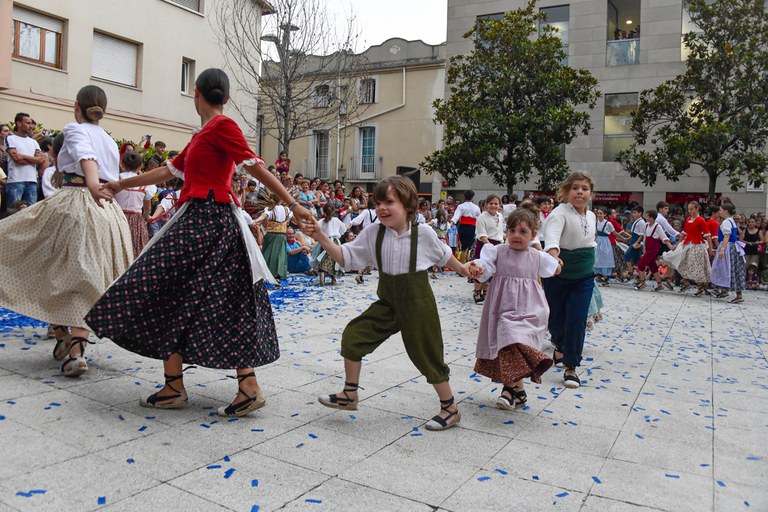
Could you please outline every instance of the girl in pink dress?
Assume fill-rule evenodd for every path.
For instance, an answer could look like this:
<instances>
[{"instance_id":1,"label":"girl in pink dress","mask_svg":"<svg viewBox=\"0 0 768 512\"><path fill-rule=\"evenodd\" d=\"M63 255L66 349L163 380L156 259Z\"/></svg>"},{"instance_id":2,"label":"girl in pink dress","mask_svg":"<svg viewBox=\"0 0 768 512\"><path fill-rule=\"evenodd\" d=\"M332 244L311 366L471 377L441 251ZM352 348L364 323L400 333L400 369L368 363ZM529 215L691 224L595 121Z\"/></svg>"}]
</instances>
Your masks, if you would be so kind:
<instances>
[{"instance_id":1,"label":"girl in pink dress","mask_svg":"<svg viewBox=\"0 0 768 512\"><path fill-rule=\"evenodd\" d=\"M549 308L539 277L552 277L559 269L559 261L548 254L530 247L531 240L536 238L538 220L528 209L517 209L510 214L507 220L507 243L494 246L489 244L483 247L479 258L469 263L472 276L482 282L494 277L490 285L482 314L477 342L475 371L503 384L503 390L496 403L500 409L511 410L528 402L522 379L527 377L536 383L541 383L541 375L553 364L553 360L541 352L545 339L549 314Z\"/></svg>"}]
</instances>

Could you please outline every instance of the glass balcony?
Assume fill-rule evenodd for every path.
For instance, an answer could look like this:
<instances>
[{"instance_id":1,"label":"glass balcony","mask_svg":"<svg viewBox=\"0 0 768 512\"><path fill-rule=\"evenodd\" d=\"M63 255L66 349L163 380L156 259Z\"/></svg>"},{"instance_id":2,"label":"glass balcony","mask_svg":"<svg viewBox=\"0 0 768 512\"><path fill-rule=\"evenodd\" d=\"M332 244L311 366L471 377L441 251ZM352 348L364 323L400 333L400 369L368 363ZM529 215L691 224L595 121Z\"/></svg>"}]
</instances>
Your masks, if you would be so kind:
<instances>
[{"instance_id":1,"label":"glass balcony","mask_svg":"<svg viewBox=\"0 0 768 512\"><path fill-rule=\"evenodd\" d=\"M633 39L624 39L607 41L606 62L606 66L611 66L634 65L639 64L639 38Z\"/></svg>"}]
</instances>

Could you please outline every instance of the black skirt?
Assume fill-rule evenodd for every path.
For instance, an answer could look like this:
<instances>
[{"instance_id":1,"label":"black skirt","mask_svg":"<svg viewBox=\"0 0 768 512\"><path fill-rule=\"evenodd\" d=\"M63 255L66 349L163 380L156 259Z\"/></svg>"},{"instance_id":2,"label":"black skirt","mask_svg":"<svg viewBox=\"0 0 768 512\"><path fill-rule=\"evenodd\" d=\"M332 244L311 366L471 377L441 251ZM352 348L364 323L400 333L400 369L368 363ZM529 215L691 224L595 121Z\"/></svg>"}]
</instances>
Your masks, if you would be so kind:
<instances>
[{"instance_id":1,"label":"black skirt","mask_svg":"<svg viewBox=\"0 0 768 512\"><path fill-rule=\"evenodd\" d=\"M217 203L210 197L206 199L193 199L176 223L114 283L87 314L86 321L98 337L110 339L120 346L143 356L165 360L175 353L179 353L186 363L221 369L258 367L279 359L279 349L274 321L265 284L261 281L253 285L249 259L236 218L229 204Z\"/></svg>"}]
</instances>

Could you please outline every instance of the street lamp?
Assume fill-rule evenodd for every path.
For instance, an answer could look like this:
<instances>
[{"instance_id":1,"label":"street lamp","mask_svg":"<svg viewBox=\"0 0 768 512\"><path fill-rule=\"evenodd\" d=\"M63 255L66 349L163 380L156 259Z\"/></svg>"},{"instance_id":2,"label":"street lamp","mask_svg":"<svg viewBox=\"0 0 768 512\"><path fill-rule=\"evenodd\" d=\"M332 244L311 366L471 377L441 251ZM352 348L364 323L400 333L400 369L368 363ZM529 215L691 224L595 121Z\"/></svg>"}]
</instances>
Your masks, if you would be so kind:
<instances>
[{"instance_id":1,"label":"street lamp","mask_svg":"<svg viewBox=\"0 0 768 512\"><path fill-rule=\"evenodd\" d=\"M281 82L280 102L283 116L282 123L282 132L283 136L280 142L280 151L288 151L287 142L289 130L291 90L291 86L286 75L286 68L290 55L290 44L291 32L298 31L299 27L291 23L287 23L279 26L282 31L282 38L272 34L262 36L262 40L275 44L283 71L280 78Z\"/></svg>"}]
</instances>

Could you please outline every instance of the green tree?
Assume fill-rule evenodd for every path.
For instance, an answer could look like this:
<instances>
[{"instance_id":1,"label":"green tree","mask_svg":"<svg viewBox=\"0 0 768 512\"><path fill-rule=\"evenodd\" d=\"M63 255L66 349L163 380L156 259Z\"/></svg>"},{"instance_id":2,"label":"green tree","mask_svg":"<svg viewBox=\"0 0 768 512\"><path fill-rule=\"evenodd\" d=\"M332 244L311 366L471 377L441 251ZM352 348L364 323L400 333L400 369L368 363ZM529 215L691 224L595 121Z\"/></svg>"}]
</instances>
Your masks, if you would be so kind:
<instances>
[{"instance_id":1,"label":"green tree","mask_svg":"<svg viewBox=\"0 0 768 512\"><path fill-rule=\"evenodd\" d=\"M732 191L748 183L763 184L768 160L765 152L768 135L768 76L768 22L764 0L688 0L686 6L692 20L702 31L686 33L682 41L690 52L684 73L640 94L638 108L631 116L632 128L636 135L636 141L630 148L619 153L617 159L632 177L638 177L647 185L653 185L660 176L675 182L693 170L706 173L709 179L708 198L714 198L719 176L726 177ZM640 149L648 143L652 148Z\"/></svg>"},{"instance_id":2,"label":"green tree","mask_svg":"<svg viewBox=\"0 0 768 512\"><path fill-rule=\"evenodd\" d=\"M591 127L588 110L575 107L586 104L592 110L599 95L596 79L586 70L576 70L563 64L566 55L556 29L545 24L545 13L535 11L535 0L524 8L506 13L501 20L482 19L463 37L474 38L474 51L450 58L446 77L450 93L449 98L435 100L435 122L444 125L443 148L426 157L421 167L429 172L438 172L452 185L460 178L486 173L499 185L511 192L516 184L529 181L534 173L538 173L538 186L548 190L569 171L560 146L570 143L579 131L586 135Z\"/></svg>"}]
</instances>

